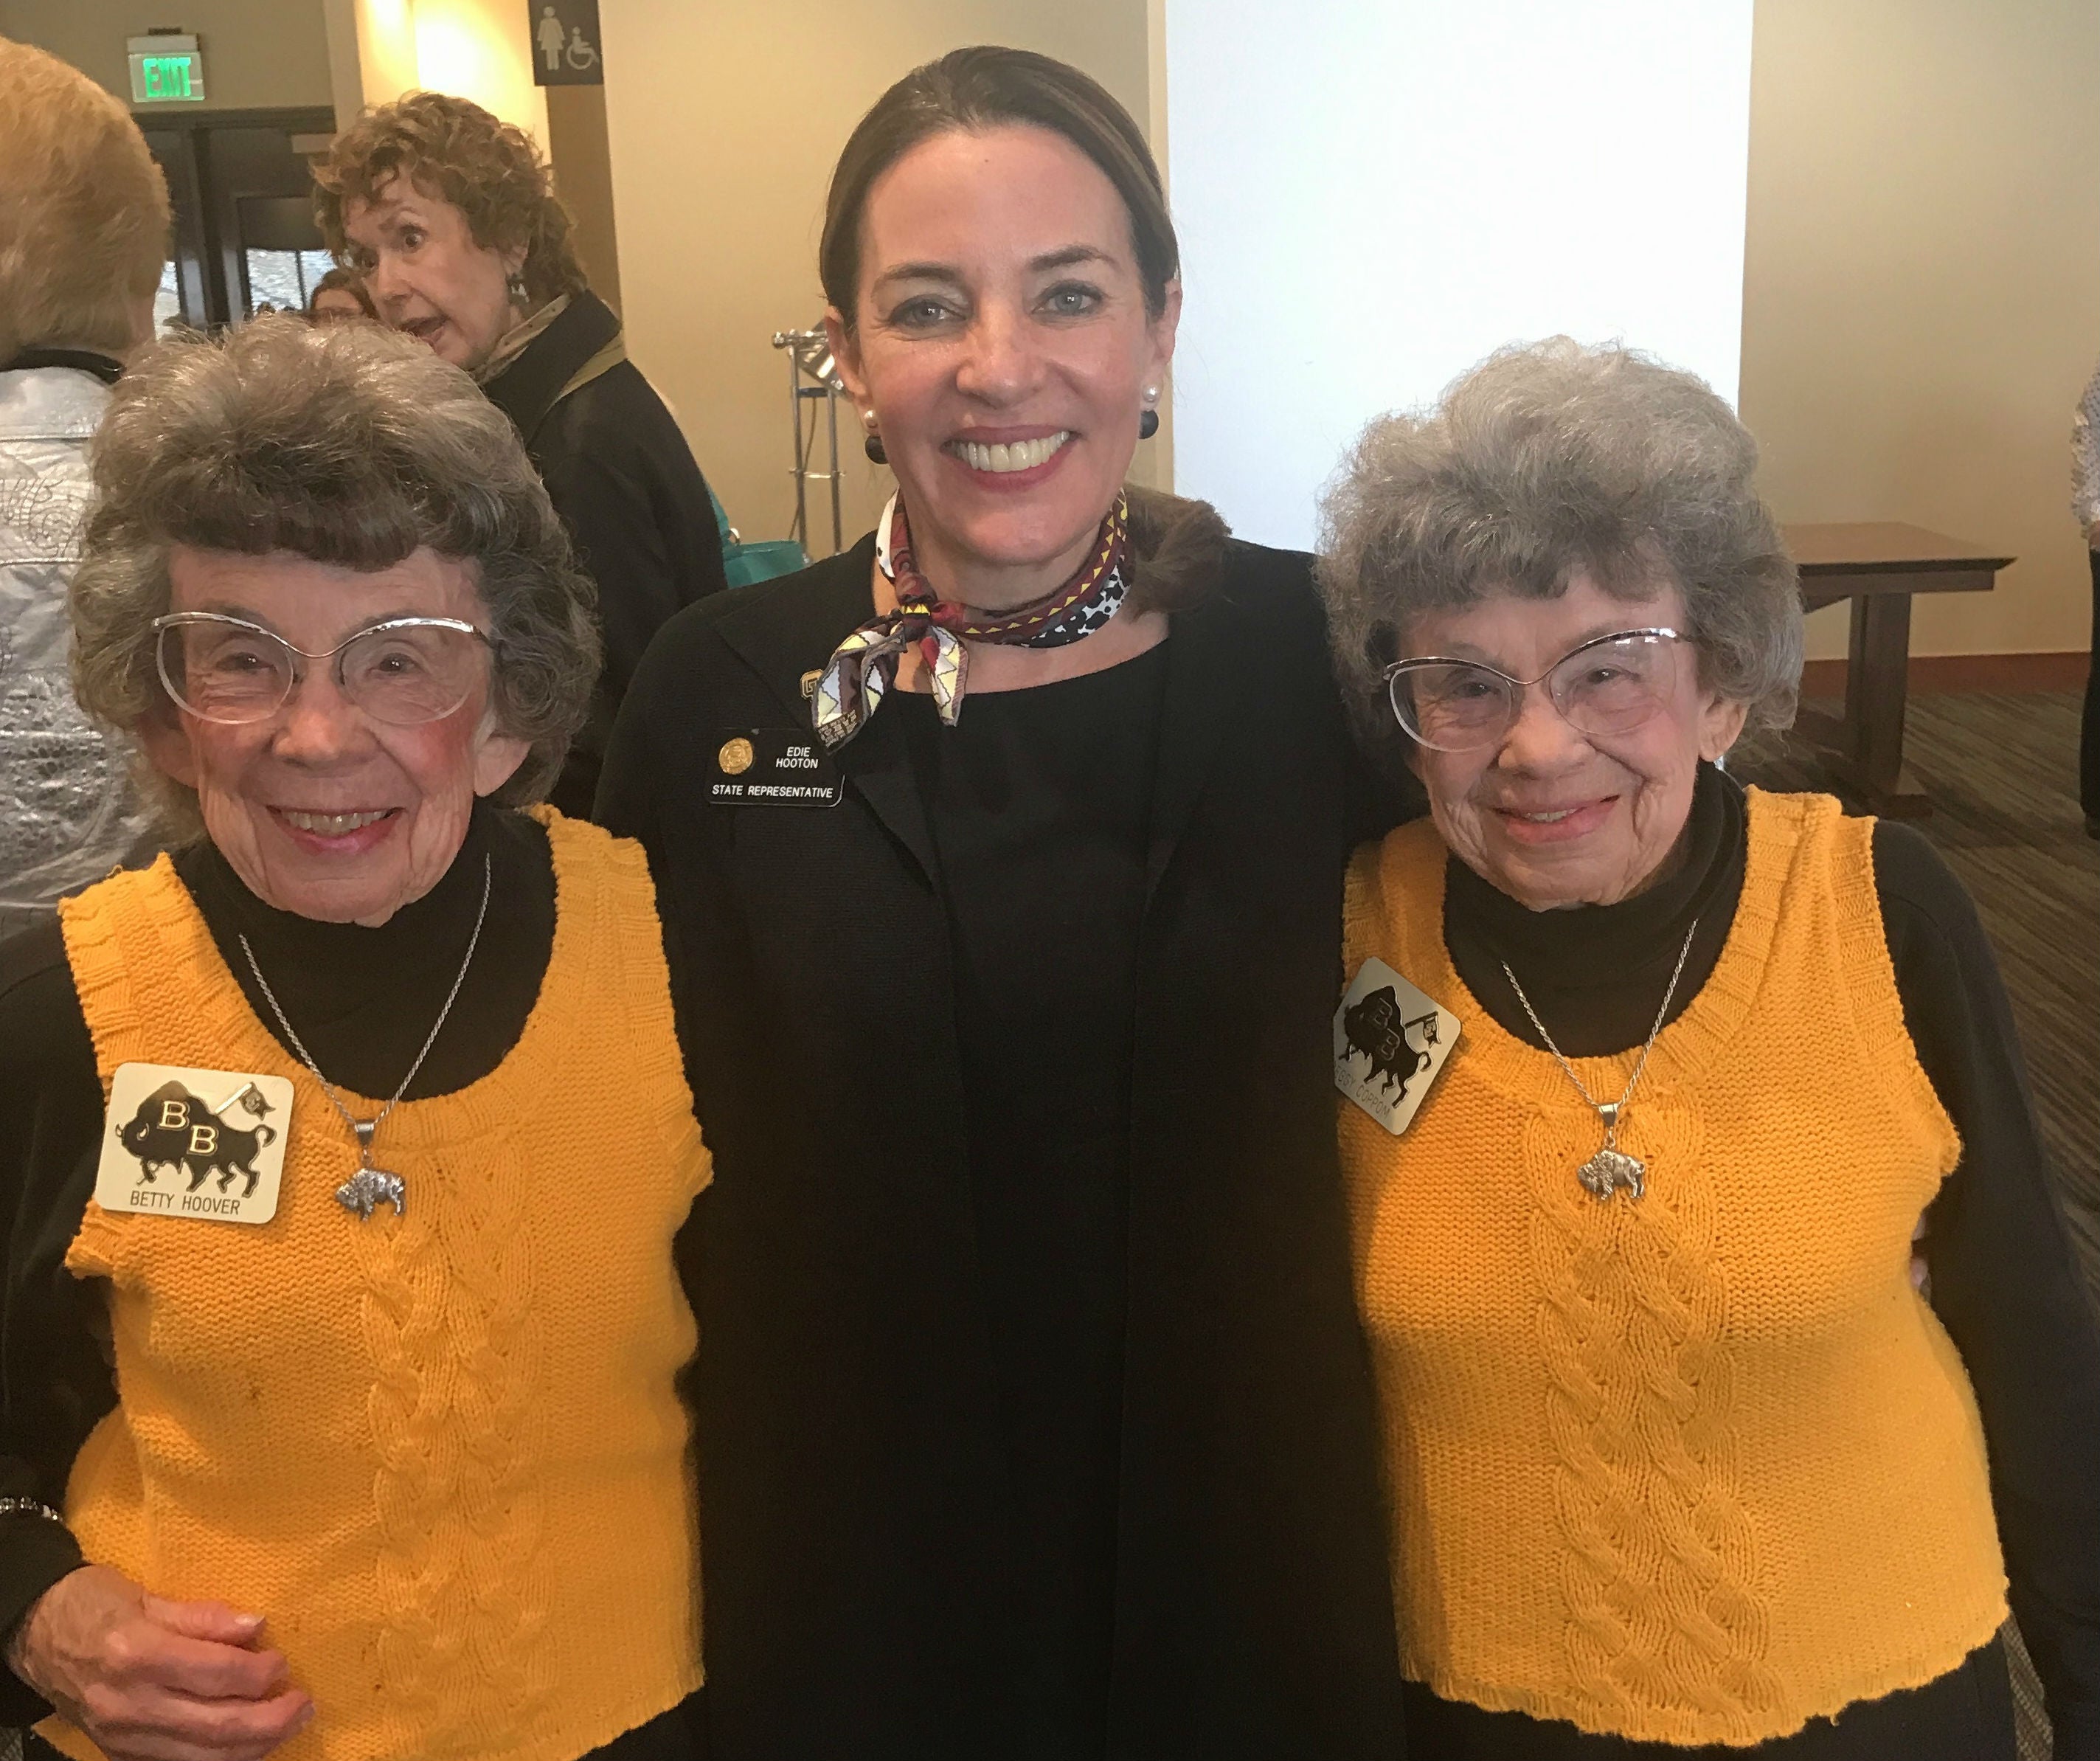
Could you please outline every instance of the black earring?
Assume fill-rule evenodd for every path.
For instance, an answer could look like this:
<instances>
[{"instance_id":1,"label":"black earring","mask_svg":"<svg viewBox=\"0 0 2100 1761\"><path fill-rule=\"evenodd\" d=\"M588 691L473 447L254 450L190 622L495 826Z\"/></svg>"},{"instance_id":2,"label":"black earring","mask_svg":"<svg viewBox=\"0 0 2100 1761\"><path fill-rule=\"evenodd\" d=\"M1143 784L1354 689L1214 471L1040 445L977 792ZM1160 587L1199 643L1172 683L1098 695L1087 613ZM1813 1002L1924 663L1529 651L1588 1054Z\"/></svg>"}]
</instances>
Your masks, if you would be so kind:
<instances>
[{"instance_id":1,"label":"black earring","mask_svg":"<svg viewBox=\"0 0 2100 1761\"><path fill-rule=\"evenodd\" d=\"M1156 409L1147 408L1141 412L1137 435L1140 440L1149 439L1156 435L1159 426L1159 417Z\"/></svg>"},{"instance_id":2,"label":"black earring","mask_svg":"<svg viewBox=\"0 0 2100 1761\"><path fill-rule=\"evenodd\" d=\"M864 450L868 461L877 465L885 465L888 463L887 455L880 435L871 430L866 435L864 440Z\"/></svg>"}]
</instances>

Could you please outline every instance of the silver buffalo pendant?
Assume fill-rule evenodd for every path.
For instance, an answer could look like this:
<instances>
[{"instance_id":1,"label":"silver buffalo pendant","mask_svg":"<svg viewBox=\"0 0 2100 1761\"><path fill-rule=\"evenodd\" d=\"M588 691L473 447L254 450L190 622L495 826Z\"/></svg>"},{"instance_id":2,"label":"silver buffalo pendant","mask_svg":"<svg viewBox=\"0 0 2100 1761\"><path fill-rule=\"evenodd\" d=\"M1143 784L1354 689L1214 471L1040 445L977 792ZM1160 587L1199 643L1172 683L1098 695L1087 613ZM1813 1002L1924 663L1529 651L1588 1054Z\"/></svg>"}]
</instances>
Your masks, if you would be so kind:
<instances>
[{"instance_id":1,"label":"silver buffalo pendant","mask_svg":"<svg viewBox=\"0 0 2100 1761\"><path fill-rule=\"evenodd\" d=\"M339 1204L367 1222L381 1203L392 1204L398 1218L405 1213L405 1182L400 1176L375 1167L371 1157L371 1142L380 1119L351 1121L358 1141L361 1166L355 1176L337 1189L334 1196Z\"/></svg>"},{"instance_id":2,"label":"silver buffalo pendant","mask_svg":"<svg viewBox=\"0 0 2100 1761\"><path fill-rule=\"evenodd\" d=\"M1616 1149L1608 1141L1577 1172L1582 1185L1600 1201L1608 1199L1615 1190L1624 1187L1633 1200L1639 1201L1643 1195L1645 1167L1640 1159Z\"/></svg>"},{"instance_id":3,"label":"silver buffalo pendant","mask_svg":"<svg viewBox=\"0 0 2100 1761\"><path fill-rule=\"evenodd\" d=\"M369 1220L376 1207L383 1203L391 1204L399 1217L405 1213L405 1185L401 1176L368 1164L334 1191L337 1202L363 1220Z\"/></svg>"}]
</instances>

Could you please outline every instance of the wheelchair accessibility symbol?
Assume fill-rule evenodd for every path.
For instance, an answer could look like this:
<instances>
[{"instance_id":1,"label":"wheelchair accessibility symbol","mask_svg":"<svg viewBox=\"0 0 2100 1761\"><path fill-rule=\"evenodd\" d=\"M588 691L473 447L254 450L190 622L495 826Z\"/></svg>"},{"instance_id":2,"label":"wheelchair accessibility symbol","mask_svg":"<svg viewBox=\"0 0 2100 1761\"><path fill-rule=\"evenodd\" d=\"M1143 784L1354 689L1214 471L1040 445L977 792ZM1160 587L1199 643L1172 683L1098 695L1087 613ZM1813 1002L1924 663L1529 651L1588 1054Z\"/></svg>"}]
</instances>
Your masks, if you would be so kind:
<instances>
[{"instance_id":1,"label":"wheelchair accessibility symbol","mask_svg":"<svg viewBox=\"0 0 2100 1761\"><path fill-rule=\"evenodd\" d=\"M536 83L543 86L602 82L602 59L598 42L598 8L594 0L533 0L536 15L532 28Z\"/></svg>"}]
</instances>

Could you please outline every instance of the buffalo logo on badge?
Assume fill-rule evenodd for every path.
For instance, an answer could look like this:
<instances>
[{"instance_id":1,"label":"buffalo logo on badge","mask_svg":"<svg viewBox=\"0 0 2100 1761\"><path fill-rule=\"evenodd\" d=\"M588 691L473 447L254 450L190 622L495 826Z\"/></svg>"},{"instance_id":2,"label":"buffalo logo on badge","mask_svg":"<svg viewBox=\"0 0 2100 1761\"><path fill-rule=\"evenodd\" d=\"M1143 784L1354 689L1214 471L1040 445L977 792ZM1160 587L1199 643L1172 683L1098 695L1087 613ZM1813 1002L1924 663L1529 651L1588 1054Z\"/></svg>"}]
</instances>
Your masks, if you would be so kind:
<instances>
[{"instance_id":1,"label":"buffalo logo on badge","mask_svg":"<svg viewBox=\"0 0 2100 1761\"><path fill-rule=\"evenodd\" d=\"M1438 1026L1436 1010L1403 1022L1399 1001L1393 987L1387 986L1369 993L1344 1011L1343 1026L1351 1056L1361 1055L1369 1062L1369 1075L1380 1079L1382 1087L1404 1096L1414 1075L1431 1061L1428 1048L1438 1044ZM1419 1031L1421 1048L1410 1043L1407 1036L1410 1031Z\"/></svg>"},{"instance_id":2,"label":"buffalo logo on badge","mask_svg":"<svg viewBox=\"0 0 2100 1761\"><path fill-rule=\"evenodd\" d=\"M219 1192L228 1193L236 1177L245 1177L243 1197L253 1196L262 1173L254 1164L260 1150L276 1140L278 1132L262 1118L273 1109L252 1083L213 1108L179 1082L170 1080L141 1100L131 1119L116 1128L117 1141L139 1163L139 1185L154 1184L157 1172L166 1167L189 1173L188 1192L196 1193L212 1174L218 1173ZM227 1124L222 1115L237 1103L258 1122L251 1130Z\"/></svg>"},{"instance_id":3,"label":"buffalo logo on badge","mask_svg":"<svg viewBox=\"0 0 2100 1761\"><path fill-rule=\"evenodd\" d=\"M718 765L722 772L728 775L739 775L749 770L755 761L755 749L750 739L741 737L730 739L722 745L718 753Z\"/></svg>"}]
</instances>

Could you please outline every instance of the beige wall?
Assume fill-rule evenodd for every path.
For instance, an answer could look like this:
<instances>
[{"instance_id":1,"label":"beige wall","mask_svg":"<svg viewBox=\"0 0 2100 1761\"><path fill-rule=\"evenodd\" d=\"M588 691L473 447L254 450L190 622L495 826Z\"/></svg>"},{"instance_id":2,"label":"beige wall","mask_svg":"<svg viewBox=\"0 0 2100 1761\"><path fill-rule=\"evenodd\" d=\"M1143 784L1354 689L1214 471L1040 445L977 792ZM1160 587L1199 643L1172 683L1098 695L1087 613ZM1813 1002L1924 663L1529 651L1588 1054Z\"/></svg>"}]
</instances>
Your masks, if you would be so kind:
<instances>
[{"instance_id":1,"label":"beige wall","mask_svg":"<svg viewBox=\"0 0 2100 1761\"><path fill-rule=\"evenodd\" d=\"M593 291L617 312L622 307L615 206L608 153L605 96L602 86L574 85L547 87L543 93L548 121L548 141L558 194L573 223L572 241L577 258Z\"/></svg>"},{"instance_id":2,"label":"beige wall","mask_svg":"<svg viewBox=\"0 0 2100 1761\"><path fill-rule=\"evenodd\" d=\"M1149 114L1145 4L1134 0L806 0L789 9L752 5L676 6L608 0L602 6L609 134L624 316L632 355L673 406L707 475L746 538L784 535L792 513L785 361L769 344L774 331L813 324L823 307L814 263L828 174L850 128L882 89L911 67L959 45L997 41L1052 53L1092 73L1140 120ZM872 523L889 479L862 459L849 405L844 409L848 543ZM812 505L813 549L829 549L827 503Z\"/></svg>"},{"instance_id":3,"label":"beige wall","mask_svg":"<svg viewBox=\"0 0 2100 1761\"><path fill-rule=\"evenodd\" d=\"M130 103L126 39L159 27L177 28L198 34L205 64L206 102L200 105L165 105L170 111L330 105L332 98L328 38L320 0L0 0L0 34L33 44L68 61Z\"/></svg>"},{"instance_id":4,"label":"beige wall","mask_svg":"<svg viewBox=\"0 0 2100 1761\"><path fill-rule=\"evenodd\" d=\"M2089 637L2089 583L2083 543L2068 510L2071 412L2100 354L2100 3L2071 0L1757 0L1740 408L1762 444L1766 492L1785 520L1904 519L2005 549L2020 557L1994 594L1931 597L1916 602L1914 654L2082 650ZM1842 652L1842 607L1811 620L1812 654Z\"/></svg>"},{"instance_id":5,"label":"beige wall","mask_svg":"<svg viewBox=\"0 0 2100 1761\"><path fill-rule=\"evenodd\" d=\"M468 97L496 115L526 130L545 150L549 138L543 91L535 83L529 15L523 0L413 0L417 83L426 88Z\"/></svg>"},{"instance_id":6,"label":"beige wall","mask_svg":"<svg viewBox=\"0 0 2100 1761\"><path fill-rule=\"evenodd\" d=\"M549 139L547 107L535 79L524 0L320 0L333 67L333 95L339 126L346 126L364 107L386 103L416 87L462 95L523 129L545 149Z\"/></svg>"}]
</instances>

